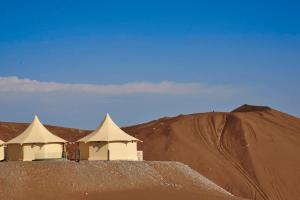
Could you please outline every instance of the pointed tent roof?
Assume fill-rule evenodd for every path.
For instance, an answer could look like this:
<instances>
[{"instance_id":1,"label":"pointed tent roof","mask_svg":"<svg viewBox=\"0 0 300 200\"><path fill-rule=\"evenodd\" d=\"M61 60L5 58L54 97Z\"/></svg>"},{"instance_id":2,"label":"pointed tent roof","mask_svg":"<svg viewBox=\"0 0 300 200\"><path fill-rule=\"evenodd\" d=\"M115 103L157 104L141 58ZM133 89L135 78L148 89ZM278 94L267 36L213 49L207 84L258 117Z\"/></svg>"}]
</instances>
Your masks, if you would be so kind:
<instances>
[{"instance_id":1,"label":"pointed tent roof","mask_svg":"<svg viewBox=\"0 0 300 200\"><path fill-rule=\"evenodd\" d=\"M77 141L80 142L86 142L84 143L90 142L103 141L107 142L114 141L140 141L140 140L136 138L129 135L119 128L112 120L109 115L107 113L104 119L98 128L90 134Z\"/></svg>"},{"instance_id":2,"label":"pointed tent roof","mask_svg":"<svg viewBox=\"0 0 300 200\"><path fill-rule=\"evenodd\" d=\"M29 125L25 131L16 137L7 142L7 144L15 144L34 143L63 143L67 142L67 141L53 134L44 127L36 115L33 120L30 125Z\"/></svg>"}]
</instances>

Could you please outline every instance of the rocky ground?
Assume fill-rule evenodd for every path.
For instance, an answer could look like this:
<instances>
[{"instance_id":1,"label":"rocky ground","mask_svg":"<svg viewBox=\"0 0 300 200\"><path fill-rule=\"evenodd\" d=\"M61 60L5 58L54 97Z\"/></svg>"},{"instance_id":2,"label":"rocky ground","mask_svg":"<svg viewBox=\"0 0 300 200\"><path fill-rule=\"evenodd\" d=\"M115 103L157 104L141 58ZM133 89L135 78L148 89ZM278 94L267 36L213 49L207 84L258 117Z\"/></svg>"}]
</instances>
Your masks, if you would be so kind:
<instances>
[{"instance_id":1,"label":"rocky ground","mask_svg":"<svg viewBox=\"0 0 300 200\"><path fill-rule=\"evenodd\" d=\"M195 199L222 200L239 199L234 197L229 193L186 165L178 162L158 162L144 161L140 162L120 161L84 161L79 163L70 161L38 161L34 162L0 162L0 199L118 199L116 198L125 199L152 199L156 198L165 199Z\"/></svg>"}]
</instances>

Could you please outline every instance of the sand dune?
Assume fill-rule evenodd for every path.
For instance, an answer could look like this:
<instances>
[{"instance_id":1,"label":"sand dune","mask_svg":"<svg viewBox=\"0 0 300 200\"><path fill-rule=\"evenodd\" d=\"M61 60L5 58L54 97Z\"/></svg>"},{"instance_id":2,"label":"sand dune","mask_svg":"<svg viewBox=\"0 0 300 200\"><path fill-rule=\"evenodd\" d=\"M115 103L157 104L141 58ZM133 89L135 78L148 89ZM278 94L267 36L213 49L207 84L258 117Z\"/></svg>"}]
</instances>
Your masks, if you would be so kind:
<instances>
[{"instance_id":1,"label":"sand dune","mask_svg":"<svg viewBox=\"0 0 300 200\"><path fill-rule=\"evenodd\" d=\"M164 118L147 123L125 128L125 131L144 141L139 148L144 149L144 158L147 160L171 160L183 162L188 165L228 191L236 196L250 199L275 200L292 200L299 199L300 189L300 119L267 107L251 106L245 105L229 113L221 112L203 113ZM6 141L15 136L26 128L26 124L0 122L0 139ZM90 132L74 129L69 129L51 126L46 126L54 133L70 141L74 141ZM75 146L69 146L69 147L71 157ZM132 193L125 194L125 196Z\"/></svg>"},{"instance_id":2,"label":"sand dune","mask_svg":"<svg viewBox=\"0 0 300 200\"><path fill-rule=\"evenodd\" d=\"M145 160L176 160L187 164L235 195L251 199L260 199L279 200L288 199L293 200L299 198L300 190L300 119L266 107L249 106L245 105L237 109L230 113L211 113L195 114L170 118L165 118L136 126L125 128L125 130L144 141L143 146Z\"/></svg>"}]
</instances>

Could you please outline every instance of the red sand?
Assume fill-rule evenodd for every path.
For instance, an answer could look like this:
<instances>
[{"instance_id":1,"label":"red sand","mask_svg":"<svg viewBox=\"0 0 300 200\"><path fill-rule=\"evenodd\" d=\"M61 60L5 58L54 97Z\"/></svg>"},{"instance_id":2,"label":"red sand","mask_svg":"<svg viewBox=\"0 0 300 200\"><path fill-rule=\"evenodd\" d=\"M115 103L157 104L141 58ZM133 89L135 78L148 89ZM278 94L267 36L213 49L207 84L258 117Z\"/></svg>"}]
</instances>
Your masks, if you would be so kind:
<instances>
[{"instance_id":1,"label":"red sand","mask_svg":"<svg viewBox=\"0 0 300 200\"><path fill-rule=\"evenodd\" d=\"M147 160L173 160L180 161L190 166L236 196L252 199L258 199L279 200L288 199L292 200L299 199L300 189L300 119L266 107L249 106L245 105L230 113L211 113L195 114L170 118L165 118L144 124L126 128L124 130L144 141L142 148L144 151L144 158Z\"/></svg>"},{"instance_id":2,"label":"red sand","mask_svg":"<svg viewBox=\"0 0 300 200\"><path fill-rule=\"evenodd\" d=\"M140 125L124 128L125 131L144 141L140 146L144 153L145 160L175 160L187 164L219 185L236 196L252 199L257 199L280 200L287 199L294 200L299 198L300 188L300 119L266 107L249 106L245 105L229 113L207 113L187 115L182 115L171 118L164 118ZM0 138L5 141L17 135L26 128L26 124L0 122ZM64 128L49 126L48 127L52 132L70 141L74 141L90 132Z\"/></svg>"}]
</instances>

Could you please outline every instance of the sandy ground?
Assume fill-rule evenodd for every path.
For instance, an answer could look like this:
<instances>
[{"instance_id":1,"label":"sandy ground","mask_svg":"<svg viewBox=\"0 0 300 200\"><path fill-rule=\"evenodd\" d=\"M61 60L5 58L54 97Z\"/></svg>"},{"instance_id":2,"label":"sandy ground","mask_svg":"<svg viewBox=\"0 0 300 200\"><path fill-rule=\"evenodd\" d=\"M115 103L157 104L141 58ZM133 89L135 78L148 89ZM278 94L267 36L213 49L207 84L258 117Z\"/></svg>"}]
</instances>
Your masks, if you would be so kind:
<instances>
[{"instance_id":1,"label":"sandy ground","mask_svg":"<svg viewBox=\"0 0 300 200\"><path fill-rule=\"evenodd\" d=\"M184 164L176 162L152 162L108 161L86 161L77 163L69 161L36 161L34 162L4 162L0 163L0 199L142 199L186 199L229 200L239 200L227 192Z\"/></svg>"},{"instance_id":2,"label":"sandy ground","mask_svg":"<svg viewBox=\"0 0 300 200\"><path fill-rule=\"evenodd\" d=\"M201 113L189 115L180 115L176 117L167 117L147 123L125 128L124 130L134 136L144 141L139 147L144 151L144 158L147 160L170 160L179 161L187 164L225 189L236 196L252 199L263 200L292 200L299 199L300 187L300 119L267 107L249 106L245 105L231 112L221 112ZM19 134L26 128L27 124L0 122L0 139L6 141ZM75 141L89 133L91 131L86 131L50 126L46 127L54 133L70 141ZM73 155L75 146L69 146L69 155Z\"/></svg>"}]
</instances>

